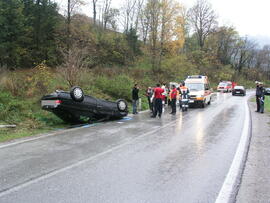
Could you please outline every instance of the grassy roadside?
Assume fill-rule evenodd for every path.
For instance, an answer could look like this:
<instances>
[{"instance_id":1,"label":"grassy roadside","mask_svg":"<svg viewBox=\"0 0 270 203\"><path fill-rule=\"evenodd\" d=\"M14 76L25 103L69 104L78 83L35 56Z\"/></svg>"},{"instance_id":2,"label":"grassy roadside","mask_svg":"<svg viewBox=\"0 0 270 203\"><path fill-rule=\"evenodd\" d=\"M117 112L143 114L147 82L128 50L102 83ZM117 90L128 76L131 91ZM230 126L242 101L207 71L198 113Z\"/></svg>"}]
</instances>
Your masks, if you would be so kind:
<instances>
[{"instance_id":1,"label":"grassy roadside","mask_svg":"<svg viewBox=\"0 0 270 203\"><path fill-rule=\"evenodd\" d=\"M265 111L270 113L270 96L266 95L268 96L265 96ZM250 101L255 103L256 102L256 98L251 98Z\"/></svg>"},{"instance_id":2,"label":"grassy roadside","mask_svg":"<svg viewBox=\"0 0 270 203\"><path fill-rule=\"evenodd\" d=\"M265 110L268 112L270 112L270 96L265 96Z\"/></svg>"}]
</instances>

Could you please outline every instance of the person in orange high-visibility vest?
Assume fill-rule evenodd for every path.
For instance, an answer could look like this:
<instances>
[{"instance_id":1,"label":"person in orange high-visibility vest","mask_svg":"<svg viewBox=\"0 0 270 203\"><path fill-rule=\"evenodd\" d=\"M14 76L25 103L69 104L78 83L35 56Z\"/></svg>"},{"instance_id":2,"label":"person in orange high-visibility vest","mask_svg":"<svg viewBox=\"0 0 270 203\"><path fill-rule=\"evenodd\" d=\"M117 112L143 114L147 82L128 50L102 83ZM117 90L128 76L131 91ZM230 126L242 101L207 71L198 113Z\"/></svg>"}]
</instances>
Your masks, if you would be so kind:
<instances>
[{"instance_id":1,"label":"person in orange high-visibility vest","mask_svg":"<svg viewBox=\"0 0 270 203\"><path fill-rule=\"evenodd\" d=\"M185 83L182 83L180 86L179 90L180 89L179 95L180 93L180 99L179 101L180 105L180 109L182 106L181 99L188 99L189 90L185 85Z\"/></svg>"}]
</instances>

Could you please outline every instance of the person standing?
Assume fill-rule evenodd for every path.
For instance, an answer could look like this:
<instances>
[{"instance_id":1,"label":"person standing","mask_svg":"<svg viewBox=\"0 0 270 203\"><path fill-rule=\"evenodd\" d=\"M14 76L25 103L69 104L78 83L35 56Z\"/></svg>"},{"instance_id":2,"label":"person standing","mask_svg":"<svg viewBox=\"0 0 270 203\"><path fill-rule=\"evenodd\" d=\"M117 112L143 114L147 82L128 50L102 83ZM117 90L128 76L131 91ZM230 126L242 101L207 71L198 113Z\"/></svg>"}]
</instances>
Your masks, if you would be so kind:
<instances>
[{"instance_id":1,"label":"person standing","mask_svg":"<svg viewBox=\"0 0 270 203\"><path fill-rule=\"evenodd\" d=\"M261 98L263 95L263 87L259 84L261 84L260 82L256 81L256 100L257 108L256 112L260 112L261 110Z\"/></svg>"},{"instance_id":2,"label":"person standing","mask_svg":"<svg viewBox=\"0 0 270 203\"><path fill-rule=\"evenodd\" d=\"M259 111L257 112L264 113L264 105L265 95L265 91L263 85L263 83L259 83L258 93L259 99ZM257 90L256 92L256 97L257 95Z\"/></svg>"},{"instance_id":3,"label":"person standing","mask_svg":"<svg viewBox=\"0 0 270 203\"><path fill-rule=\"evenodd\" d=\"M146 89L146 95L148 100L149 108L151 111L152 113L153 111L153 104L151 100L151 99L153 95L153 89L151 87L148 87L147 91Z\"/></svg>"},{"instance_id":4,"label":"person standing","mask_svg":"<svg viewBox=\"0 0 270 203\"><path fill-rule=\"evenodd\" d=\"M137 110L137 106L139 98L139 87L138 89L137 84L135 84L132 91L132 96L133 110L133 114L137 114L138 113Z\"/></svg>"},{"instance_id":5,"label":"person standing","mask_svg":"<svg viewBox=\"0 0 270 203\"><path fill-rule=\"evenodd\" d=\"M163 96L162 94L164 93L164 89L161 88L159 83L158 85L157 83L157 87L154 90L154 106L155 106L154 108L154 112L152 116L151 117L155 118L157 115L158 113L159 118L161 118L162 112L162 100Z\"/></svg>"},{"instance_id":6,"label":"person standing","mask_svg":"<svg viewBox=\"0 0 270 203\"><path fill-rule=\"evenodd\" d=\"M171 103L172 112L169 114L175 115L176 113L176 102L177 94L177 90L175 85L172 85L172 89L170 93Z\"/></svg>"}]
</instances>

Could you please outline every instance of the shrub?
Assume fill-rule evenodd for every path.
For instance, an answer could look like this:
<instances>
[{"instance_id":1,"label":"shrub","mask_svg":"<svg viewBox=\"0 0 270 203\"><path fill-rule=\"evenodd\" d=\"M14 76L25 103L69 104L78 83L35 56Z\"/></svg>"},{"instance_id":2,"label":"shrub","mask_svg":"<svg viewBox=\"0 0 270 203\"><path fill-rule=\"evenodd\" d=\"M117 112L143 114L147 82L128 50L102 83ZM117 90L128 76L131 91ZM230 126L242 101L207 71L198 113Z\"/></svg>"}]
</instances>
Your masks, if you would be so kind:
<instances>
[{"instance_id":1,"label":"shrub","mask_svg":"<svg viewBox=\"0 0 270 203\"><path fill-rule=\"evenodd\" d=\"M122 98L128 100L126 101L131 101L131 91L134 84L133 80L129 77L127 75L121 74L122 75L115 76L114 79L109 79L108 77L104 76L100 76L96 79L95 84L97 87L101 89L104 93L108 94L114 98L116 99L118 98Z\"/></svg>"}]
</instances>

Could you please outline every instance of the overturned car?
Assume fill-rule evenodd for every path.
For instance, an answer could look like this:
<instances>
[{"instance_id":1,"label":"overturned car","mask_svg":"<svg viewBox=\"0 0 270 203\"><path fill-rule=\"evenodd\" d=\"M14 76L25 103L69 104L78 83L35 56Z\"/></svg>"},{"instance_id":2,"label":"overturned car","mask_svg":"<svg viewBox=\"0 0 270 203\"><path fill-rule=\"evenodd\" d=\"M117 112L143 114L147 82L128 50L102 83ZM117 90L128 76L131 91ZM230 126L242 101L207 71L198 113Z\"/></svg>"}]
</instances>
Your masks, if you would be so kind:
<instances>
[{"instance_id":1,"label":"overturned car","mask_svg":"<svg viewBox=\"0 0 270 203\"><path fill-rule=\"evenodd\" d=\"M115 102L108 101L100 99L95 98L91 96L84 95L83 90L79 87L75 87L71 88L70 92L63 91L61 90L57 90L51 94L43 96L41 99L41 103L42 109L49 111L53 113L66 122L71 123L78 123L87 122L95 120L118 119L127 116L128 112L128 106L126 101L122 99L119 99Z\"/></svg>"}]
</instances>

